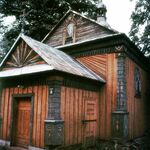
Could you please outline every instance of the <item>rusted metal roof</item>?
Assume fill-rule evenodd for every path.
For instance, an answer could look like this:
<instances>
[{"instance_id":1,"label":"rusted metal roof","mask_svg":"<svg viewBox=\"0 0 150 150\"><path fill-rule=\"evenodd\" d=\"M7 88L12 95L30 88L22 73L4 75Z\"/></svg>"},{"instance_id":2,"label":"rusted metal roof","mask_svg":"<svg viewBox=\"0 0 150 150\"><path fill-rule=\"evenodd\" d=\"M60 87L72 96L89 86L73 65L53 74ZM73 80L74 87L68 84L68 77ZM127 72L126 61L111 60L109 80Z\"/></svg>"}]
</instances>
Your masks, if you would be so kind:
<instances>
[{"instance_id":1,"label":"rusted metal roof","mask_svg":"<svg viewBox=\"0 0 150 150\"><path fill-rule=\"evenodd\" d=\"M11 51L13 51L15 46L21 38L22 39L36 52L36 53L40 55L43 60L47 63L47 67L46 65L39 65L27 66L20 68L12 69L12 72L11 70L1 71L0 73L0 77L5 77L21 75L25 74L29 74L37 72L41 72L51 70L55 70L68 73L71 74L87 78L103 82L105 82L105 80L99 76L89 69L84 66L74 59L65 53L61 51L51 47L47 45L42 43L22 34L21 34L11 49L2 62L1 65L2 66L4 62L5 62L7 58L11 53Z\"/></svg>"}]
</instances>

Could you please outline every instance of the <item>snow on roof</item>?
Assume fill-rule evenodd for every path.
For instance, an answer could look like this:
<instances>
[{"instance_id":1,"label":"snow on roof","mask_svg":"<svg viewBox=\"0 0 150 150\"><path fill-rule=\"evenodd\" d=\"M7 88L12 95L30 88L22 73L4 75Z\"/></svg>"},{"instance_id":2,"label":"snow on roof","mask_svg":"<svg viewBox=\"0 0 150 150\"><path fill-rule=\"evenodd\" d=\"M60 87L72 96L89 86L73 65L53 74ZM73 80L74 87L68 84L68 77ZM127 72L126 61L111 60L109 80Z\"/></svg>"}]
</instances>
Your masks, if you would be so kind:
<instances>
[{"instance_id":1,"label":"snow on roof","mask_svg":"<svg viewBox=\"0 0 150 150\"><path fill-rule=\"evenodd\" d=\"M91 79L96 80L103 82L105 82L105 80L99 76L89 69L84 66L74 59L65 53L49 46L45 44L35 40L29 37L24 35L25 34L20 34L13 46L8 53L2 62L1 64L1 68L2 66L6 60L8 56L14 48L20 39L22 39L39 55L40 55L47 64L47 70L56 70L79 76L84 77ZM42 66L41 70L36 69L37 67L41 67L39 65L35 65L31 67L25 67L14 69L15 73L13 73L10 71L9 70L1 71L0 76L1 77L7 76L19 75L24 74L33 73L34 71L34 67L35 67L36 72L46 71L46 66ZM25 70L29 69L28 70L28 71Z\"/></svg>"}]
</instances>

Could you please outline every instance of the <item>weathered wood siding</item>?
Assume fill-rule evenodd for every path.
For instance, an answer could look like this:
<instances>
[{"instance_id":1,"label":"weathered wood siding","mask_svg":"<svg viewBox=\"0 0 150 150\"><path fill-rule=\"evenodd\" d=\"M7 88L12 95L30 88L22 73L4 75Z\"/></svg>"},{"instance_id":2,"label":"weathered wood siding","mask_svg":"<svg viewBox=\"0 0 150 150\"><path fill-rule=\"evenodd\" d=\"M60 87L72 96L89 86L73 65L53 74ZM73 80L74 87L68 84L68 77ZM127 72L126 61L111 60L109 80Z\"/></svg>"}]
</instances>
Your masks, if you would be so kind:
<instances>
[{"instance_id":1,"label":"weathered wood siding","mask_svg":"<svg viewBox=\"0 0 150 150\"><path fill-rule=\"evenodd\" d=\"M2 70L12 69L25 66L32 65L43 64L46 62L34 51L33 51L22 39L16 48L8 58L6 62L4 64Z\"/></svg>"},{"instance_id":2,"label":"weathered wood siding","mask_svg":"<svg viewBox=\"0 0 150 150\"><path fill-rule=\"evenodd\" d=\"M83 41L88 39L91 38L96 38L96 37L104 35L109 34L112 32L108 30L103 27L80 16L76 15L74 17L74 21L76 22L75 35L75 42ZM54 30L52 34L49 35L49 36L44 42L49 45L54 47L58 46L63 45L63 41L65 37L64 35L64 31L66 24L66 20L67 20L71 17L73 17L72 12L58 27Z\"/></svg>"},{"instance_id":3,"label":"weathered wood siding","mask_svg":"<svg viewBox=\"0 0 150 150\"><path fill-rule=\"evenodd\" d=\"M127 104L129 115L129 136L130 138L134 138L140 136L142 136L144 133L145 132L147 123L146 122L146 91L147 87L146 82L147 84L146 72L140 68L141 81L142 87L141 93L141 97L137 98L135 96L135 92L134 75L135 67L137 66L131 59L127 58L126 59L126 70L127 88Z\"/></svg>"},{"instance_id":4,"label":"weathered wood siding","mask_svg":"<svg viewBox=\"0 0 150 150\"><path fill-rule=\"evenodd\" d=\"M107 68L107 54L103 54L105 55L98 55L83 57L77 58L77 60L85 65L91 69L97 74L105 78L106 78Z\"/></svg>"},{"instance_id":5,"label":"weathered wood siding","mask_svg":"<svg viewBox=\"0 0 150 150\"><path fill-rule=\"evenodd\" d=\"M32 137L31 142L32 140L32 145L36 147L44 147L44 121L47 117L48 101L48 87L45 85L41 85L37 86L30 86L23 89L21 88L3 88L2 95L1 113L2 121L3 121L1 130L0 131L1 135L1 139L7 140L10 141L10 134L11 120L12 102L12 95L17 94L33 94L34 109L33 116L33 122L32 133Z\"/></svg>"},{"instance_id":6,"label":"weathered wood siding","mask_svg":"<svg viewBox=\"0 0 150 150\"><path fill-rule=\"evenodd\" d=\"M86 90L74 88L66 87L62 87L61 90L61 116L63 121L64 119L64 126L65 124L64 131L64 139L65 145L70 145L82 143L87 142L86 140L90 137L98 137L99 115L99 111L98 113L99 107L99 92L94 92ZM89 120L85 123L83 121L85 120Z\"/></svg>"},{"instance_id":7,"label":"weathered wood siding","mask_svg":"<svg viewBox=\"0 0 150 150\"><path fill-rule=\"evenodd\" d=\"M100 89L100 94L99 109L100 121L99 132L100 138L107 139L111 137L111 113L116 109L117 91L117 61L116 54L103 54L105 55L100 55L90 56L78 58L76 59L78 60L96 73L103 76L105 78L106 82L106 84L102 87Z\"/></svg>"}]
</instances>

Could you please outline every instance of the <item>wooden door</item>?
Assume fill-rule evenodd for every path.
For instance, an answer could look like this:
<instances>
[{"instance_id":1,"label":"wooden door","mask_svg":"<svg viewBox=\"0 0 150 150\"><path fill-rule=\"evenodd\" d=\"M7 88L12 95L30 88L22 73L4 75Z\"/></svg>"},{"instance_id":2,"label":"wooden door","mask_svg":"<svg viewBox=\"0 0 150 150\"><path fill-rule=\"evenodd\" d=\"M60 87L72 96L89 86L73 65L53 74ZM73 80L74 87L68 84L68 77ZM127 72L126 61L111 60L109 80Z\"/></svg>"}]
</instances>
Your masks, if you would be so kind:
<instances>
[{"instance_id":1,"label":"wooden door","mask_svg":"<svg viewBox=\"0 0 150 150\"><path fill-rule=\"evenodd\" d=\"M90 99L85 99L84 104L84 114L83 127L84 143L89 146L89 145L93 145L97 136L98 132L97 131L97 120L98 122L97 113L97 107L98 107L97 103L97 99L92 98Z\"/></svg>"},{"instance_id":2,"label":"wooden door","mask_svg":"<svg viewBox=\"0 0 150 150\"><path fill-rule=\"evenodd\" d=\"M29 145L30 137L30 124L31 116L30 118L31 112L31 103L30 98L17 98L16 103L15 109L14 112L15 112L14 115L14 124L13 128L14 134L13 139L14 137L13 141L13 145L24 147L27 147Z\"/></svg>"}]
</instances>

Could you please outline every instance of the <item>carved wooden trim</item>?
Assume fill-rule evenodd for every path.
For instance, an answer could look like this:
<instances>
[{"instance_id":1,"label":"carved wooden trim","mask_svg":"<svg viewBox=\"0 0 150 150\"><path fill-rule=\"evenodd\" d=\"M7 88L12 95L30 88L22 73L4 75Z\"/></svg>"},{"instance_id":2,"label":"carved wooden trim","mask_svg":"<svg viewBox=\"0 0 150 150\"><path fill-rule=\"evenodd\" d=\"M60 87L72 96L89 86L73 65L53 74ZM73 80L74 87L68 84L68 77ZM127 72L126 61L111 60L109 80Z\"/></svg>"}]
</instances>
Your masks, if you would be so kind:
<instances>
[{"instance_id":1,"label":"carved wooden trim","mask_svg":"<svg viewBox=\"0 0 150 150\"><path fill-rule=\"evenodd\" d=\"M7 68L14 67L21 67L31 64L33 64L41 60L42 60L40 56L33 51L26 43L22 40L20 44L16 47L16 49L12 54L10 58L6 61L5 65Z\"/></svg>"},{"instance_id":2,"label":"carved wooden trim","mask_svg":"<svg viewBox=\"0 0 150 150\"><path fill-rule=\"evenodd\" d=\"M117 110L127 110L127 95L126 88L127 90L126 85L126 79L125 64L125 60L126 56L125 53L118 53L117 60L118 60L117 63L117 69L118 67L117 72Z\"/></svg>"},{"instance_id":3,"label":"carved wooden trim","mask_svg":"<svg viewBox=\"0 0 150 150\"><path fill-rule=\"evenodd\" d=\"M121 138L125 139L128 138L128 123L129 113L125 111L114 111L112 114L112 137L117 138Z\"/></svg>"},{"instance_id":4,"label":"carved wooden trim","mask_svg":"<svg viewBox=\"0 0 150 150\"><path fill-rule=\"evenodd\" d=\"M45 120L45 140L44 140L46 147L47 145L50 149L51 146L59 146L64 144L64 121L60 120Z\"/></svg>"},{"instance_id":5,"label":"carved wooden trim","mask_svg":"<svg viewBox=\"0 0 150 150\"><path fill-rule=\"evenodd\" d=\"M123 139L128 137L128 120L127 103L127 97L126 76L126 71L125 73L126 67L125 69L126 54L122 52L122 48L119 48L119 50L121 53L116 54L117 58L117 106L116 111L112 112L112 136L115 137L119 138L123 138Z\"/></svg>"},{"instance_id":6,"label":"carved wooden trim","mask_svg":"<svg viewBox=\"0 0 150 150\"><path fill-rule=\"evenodd\" d=\"M79 51L71 52L69 52L70 55L74 57L83 57L95 55L104 54L117 53L124 52L125 51L125 47L121 45L117 45L119 46L115 46L103 48L97 48L93 49L95 48L92 49Z\"/></svg>"}]
</instances>

